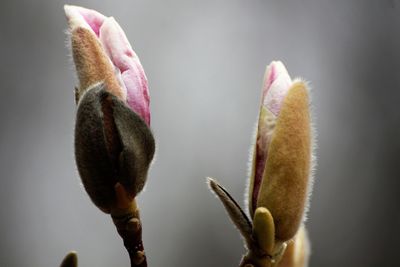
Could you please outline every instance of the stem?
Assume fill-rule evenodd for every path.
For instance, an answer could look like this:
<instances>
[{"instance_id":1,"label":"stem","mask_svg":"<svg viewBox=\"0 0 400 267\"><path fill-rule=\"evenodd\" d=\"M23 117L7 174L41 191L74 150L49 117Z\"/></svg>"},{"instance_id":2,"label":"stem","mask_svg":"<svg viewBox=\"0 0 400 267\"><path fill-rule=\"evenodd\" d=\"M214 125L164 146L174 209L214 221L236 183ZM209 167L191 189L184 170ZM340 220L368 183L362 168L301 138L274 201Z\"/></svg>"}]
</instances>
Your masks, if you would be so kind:
<instances>
[{"instance_id":1,"label":"stem","mask_svg":"<svg viewBox=\"0 0 400 267\"><path fill-rule=\"evenodd\" d=\"M260 258L254 255L254 254L250 252L245 256L244 256L239 266L240 267L273 267L275 266L275 262L271 261L271 259L266 257Z\"/></svg>"},{"instance_id":2,"label":"stem","mask_svg":"<svg viewBox=\"0 0 400 267\"><path fill-rule=\"evenodd\" d=\"M111 216L119 234L123 240L124 245L130 257L131 267L147 267L147 260L145 255L144 250L142 239L142 227L141 223L138 209L135 200L132 201L132 207L123 214L116 215L112 214Z\"/></svg>"},{"instance_id":3,"label":"stem","mask_svg":"<svg viewBox=\"0 0 400 267\"><path fill-rule=\"evenodd\" d=\"M146 256L144 250L142 239L142 225L140 219L139 210L135 198L131 198L123 186L119 183L115 184L116 200L116 206L111 209L111 216L119 234L123 240L124 245L130 257L131 267L147 267L147 261Z\"/></svg>"},{"instance_id":4,"label":"stem","mask_svg":"<svg viewBox=\"0 0 400 267\"><path fill-rule=\"evenodd\" d=\"M274 267L278 266L282 258L286 251L287 244L285 243L277 243L277 245L275 248L274 254L272 256L265 253L258 249L249 249L248 254L243 257L239 267Z\"/></svg>"}]
</instances>

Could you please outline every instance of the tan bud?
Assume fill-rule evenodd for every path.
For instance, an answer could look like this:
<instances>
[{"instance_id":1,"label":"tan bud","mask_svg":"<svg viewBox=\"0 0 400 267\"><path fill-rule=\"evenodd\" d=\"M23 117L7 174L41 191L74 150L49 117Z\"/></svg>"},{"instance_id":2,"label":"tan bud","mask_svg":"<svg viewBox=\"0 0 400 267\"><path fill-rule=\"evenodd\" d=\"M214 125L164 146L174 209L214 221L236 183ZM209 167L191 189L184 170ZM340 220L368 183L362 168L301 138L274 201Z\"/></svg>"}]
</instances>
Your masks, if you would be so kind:
<instances>
[{"instance_id":1,"label":"tan bud","mask_svg":"<svg viewBox=\"0 0 400 267\"><path fill-rule=\"evenodd\" d=\"M303 82L295 82L291 87L284 99L276 124L269 148L267 161L257 202L257 207L266 207L271 213L275 221L276 233L276 238L281 241L285 241L291 239L296 233L302 221L307 199L311 162L311 128L310 121L308 92L306 86Z\"/></svg>"}]
</instances>

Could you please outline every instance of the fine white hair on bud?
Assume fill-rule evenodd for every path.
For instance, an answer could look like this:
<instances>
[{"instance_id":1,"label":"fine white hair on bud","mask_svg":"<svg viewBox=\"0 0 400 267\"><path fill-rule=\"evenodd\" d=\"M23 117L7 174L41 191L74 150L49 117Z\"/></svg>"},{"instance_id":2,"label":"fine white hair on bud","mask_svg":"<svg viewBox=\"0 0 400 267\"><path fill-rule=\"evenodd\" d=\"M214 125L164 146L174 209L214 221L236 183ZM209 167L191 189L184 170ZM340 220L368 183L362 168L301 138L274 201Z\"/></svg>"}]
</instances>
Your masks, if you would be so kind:
<instances>
[{"instance_id":1,"label":"fine white hair on bud","mask_svg":"<svg viewBox=\"0 0 400 267\"><path fill-rule=\"evenodd\" d=\"M308 90L306 83L298 79L292 80L282 62L274 61L267 66L263 82L259 116L255 134L248 183L248 205L251 218L257 207L265 207L269 209L277 222L276 229L277 238L283 242L293 237L302 221L304 221L312 186L312 171L314 162L313 150L314 144L313 131L311 125Z\"/></svg>"}]
</instances>

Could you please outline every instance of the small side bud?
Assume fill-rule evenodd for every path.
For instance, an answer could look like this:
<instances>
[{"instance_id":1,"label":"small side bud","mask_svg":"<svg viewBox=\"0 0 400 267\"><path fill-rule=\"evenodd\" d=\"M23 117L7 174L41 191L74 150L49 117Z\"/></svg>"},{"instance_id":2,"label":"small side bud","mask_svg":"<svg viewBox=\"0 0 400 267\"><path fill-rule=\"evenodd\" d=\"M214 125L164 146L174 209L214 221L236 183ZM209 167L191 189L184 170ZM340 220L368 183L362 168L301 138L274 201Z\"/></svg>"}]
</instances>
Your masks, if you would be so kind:
<instances>
[{"instance_id":1,"label":"small side bud","mask_svg":"<svg viewBox=\"0 0 400 267\"><path fill-rule=\"evenodd\" d=\"M274 221L272 216L268 209L263 207L258 207L255 212L253 222L253 236L256 240L259 247L269 255L273 255L273 251L275 243L275 230Z\"/></svg>"},{"instance_id":2,"label":"small side bud","mask_svg":"<svg viewBox=\"0 0 400 267\"><path fill-rule=\"evenodd\" d=\"M71 251L65 256L60 266L61 267L76 267L78 266L78 262L77 253L75 251Z\"/></svg>"},{"instance_id":3,"label":"small side bud","mask_svg":"<svg viewBox=\"0 0 400 267\"><path fill-rule=\"evenodd\" d=\"M144 251L137 251L133 258L134 259L132 259L135 264L135 265L139 266L144 260L145 259L145 255Z\"/></svg>"}]
</instances>

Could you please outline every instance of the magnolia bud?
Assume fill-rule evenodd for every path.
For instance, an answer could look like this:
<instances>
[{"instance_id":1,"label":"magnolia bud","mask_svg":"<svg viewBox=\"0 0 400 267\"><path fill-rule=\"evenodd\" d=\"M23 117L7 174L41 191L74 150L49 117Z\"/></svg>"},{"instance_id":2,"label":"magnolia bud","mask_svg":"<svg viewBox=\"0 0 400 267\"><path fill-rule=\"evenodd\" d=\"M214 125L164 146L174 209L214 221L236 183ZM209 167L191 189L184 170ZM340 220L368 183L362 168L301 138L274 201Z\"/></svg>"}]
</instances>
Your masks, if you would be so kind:
<instances>
[{"instance_id":1,"label":"magnolia bud","mask_svg":"<svg viewBox=\"0 0 400 267\"><path fill-rule=\"evenodd\" d=\"M72 52L80 85L76 90L76 98L78 106L75 129L75 153L78 170L85 188L93 202L101 209L106 212L111 212L116 205L117 200L115 186L120 184L127 193L127 197L132 200L142 190L146 180L148 170L155 151L155 142L149 126L150 122L149 95L147 81L143 68L137 56L130 45L123 30L113 18L108 18L96 11L75 6L65 6L65 11L71 34Z\"/></svg>"},{"instance_id":2,"label":"magnolia bud","mask_svg":"<svg viewBox=\"0 0 400 267\"><path fill-rule=\"evenodd\" d=\"M292 82L282 62L272 62L267 68L264 83L262 102L260 112L253 160L252 171L250 176L249 209L252 216L257 207L266 207L271 213L275 222L276 240L287 241L295 235L303 219L309 188L311 165L311 131L308 93L305 82L299 81Z\"/></svg>"}]
</instances>

